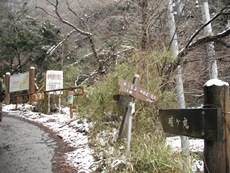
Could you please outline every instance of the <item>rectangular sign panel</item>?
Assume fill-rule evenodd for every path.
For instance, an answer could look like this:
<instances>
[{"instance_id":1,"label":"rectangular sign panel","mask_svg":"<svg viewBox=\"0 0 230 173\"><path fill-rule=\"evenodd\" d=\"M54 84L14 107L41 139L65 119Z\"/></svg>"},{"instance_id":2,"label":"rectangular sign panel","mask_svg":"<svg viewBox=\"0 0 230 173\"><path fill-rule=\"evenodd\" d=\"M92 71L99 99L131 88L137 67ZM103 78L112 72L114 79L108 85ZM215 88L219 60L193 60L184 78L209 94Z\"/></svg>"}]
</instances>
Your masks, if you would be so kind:
<instances>
[{"instance_id":1,"label":"rectangular sign panel","mask_svg":"<svg viewBox=\"0 0 230 173\"><path fill-rule=\"evenodd\" d=\"M25 72L27 73L17 74L15 74L11 76L10 77L10 92L14 92L19 91L28 90L29 88L29 72Z\"/></svg>"},{"instance_id":2,"label":"rectangular sign panel","mask_svg":"<svg viewBox=\"0 0 230 173\"><path fill-rule=\"evenodd\" d=\"M46 74L46 91L54 90L59 89L63 89L63 71L48 70Z\"/></svg>"},{"instance_id":3,"label":"rectangular sign panel","mask_svg":"<svg viewBox=\"0 0 230 173\"><path fill-rule=\"evenodd\" d=\"M160 117L164 132L171 134L181 135L198 138L203 139L211 140L215 140L217 137L217 132L218 114L221 112L220 109L165 109L159 111Z\"/></svg>"},{"instance_id":4,"label":"rectangular sign panel","mask_svg":"<svg viewBox=\"0 0 230 173\"><path fill-rule=\"evenodd\" d=\"M156 96L155 96L150 92L145 90L144 88L137 86L130 82L123 79L119 79L119 81L120 91L124 92L130 95L143 101L148 101L146 102L154 103L156 100Z\"/></svg>"}]
</instances>

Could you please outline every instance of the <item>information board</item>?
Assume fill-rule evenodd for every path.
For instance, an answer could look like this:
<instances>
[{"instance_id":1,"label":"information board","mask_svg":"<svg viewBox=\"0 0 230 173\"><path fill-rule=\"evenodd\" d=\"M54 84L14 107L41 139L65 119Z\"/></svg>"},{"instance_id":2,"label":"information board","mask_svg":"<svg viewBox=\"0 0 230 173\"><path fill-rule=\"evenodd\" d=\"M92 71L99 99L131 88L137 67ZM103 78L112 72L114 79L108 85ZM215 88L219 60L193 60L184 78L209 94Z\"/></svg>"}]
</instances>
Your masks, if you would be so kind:
<instances>
[{"instance_id":1,"label":"information board","mask_svg":"<svg viewBox=\"0 0 230 173\"><path fill-rule=\"evenodd\" d=\"M10 77L10 92L14 92L19 91L28 90L29 88L29 72L25 72L27 73L15 74L11 76Z\"/></svg>"},{"instance_id":2,"label":"information board","mask_svg":"<svg viewBox=\"0 0 230 173\"><path fill-rule=\"evenodd\" d=\"M46 74L46 91L54 90L59 89L63 89L63 71L49 70L48 70Z\"/></svg>"}]
</instances>

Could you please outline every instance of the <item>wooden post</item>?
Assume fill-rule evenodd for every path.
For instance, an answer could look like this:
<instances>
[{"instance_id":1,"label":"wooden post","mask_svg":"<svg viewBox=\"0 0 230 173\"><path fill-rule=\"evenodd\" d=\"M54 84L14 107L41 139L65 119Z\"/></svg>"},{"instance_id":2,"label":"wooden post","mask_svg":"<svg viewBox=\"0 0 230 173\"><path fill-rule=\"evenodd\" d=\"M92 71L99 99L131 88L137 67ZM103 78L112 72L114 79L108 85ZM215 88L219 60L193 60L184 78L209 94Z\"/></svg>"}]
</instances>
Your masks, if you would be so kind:
<instances>
[{"instance_id":1,"label":"wooden post","mask_svg":"<svg viewBox=\"0 0 230 173\"><path fill-rule=\"evenodd\" d=\"M6 93L5 96L5 104L8 105L10 104L10 74L11 73L7 72L5 78Z\"/></svg>"},{"instance_id":2,"label":"wooden post","mask_svg":"<svg viewBox=\"0 0 230 173\"><path fill-rule=\"evenodd\" d=\"M129 102L128 107L128 116L127 114L128 118L128 127L127 142L127 150L129 153L131 146L131 137L132 121L132 116L133 112L131 111L136 111L131 109L135 109L135 103L133 102ZM135 74L133 79L133 83L136 87L137 86L140 76L137 74ZM132 97L131 95L130 97Z\"/></svg>"},{"instance_id":3,"label":"wooden post","mask_svg":"<svg viewBox=\"0 0 230 173\"><path fill-rule=\"evenodd\" d=\"M127 138L127 152L131 151L130 150L131 142L131 138L132 120L132 115L135 111L135 108L134 97L132 94L136 95L135 92L137 92L137 84L139 80L139 75L137 74L136 73L134 77L132 82L133 83L122 80L123 81L119 81L120 89L121 90L126 93L130 95L126 96L120 95L114 95L114 100L115 100L120 104L125 105L125 110L121 126L119 132L118 138L117 140L119 141L123 135L124 133L125 126L126 124L128 125ZM139 91L138 94L140 94ZM151 96L151 93L150 94ZM145 98L146 100L146 97Z\"/></svg>"},{"instance_id":4,"label":"wooden post","mask_svg":"<svg viewBox=\"0 0 230 173\"><path fill-rule=\"evenodd\" d=\"M68 105L70 106L70 117L72 120L73 116L73 104Z\"/></svg>"},{"instance_id":5,"label":"wooden post","mask_svg":"<svg viewBox=\"0 0 230 173\"><path fill-rule=\"evenodd\" d=\"M229 173L230 169L230 133L229 129L230 125L229 100L229 84L225 82L221 81L217 79L212 79L207 82L204 86L204 107L207 108L221 108L222 112L217 117L216 124L217 122L217 140L214 141L205 139L204 152L204 172L207 173L218 173L216 172L225 173Z\"/></svg>"},{"instance_id":6,"label":"wooden post","mask_svg":"<svg viewBox=\"0 0 230 173\"><path fill-rule=\"evenodd\" d=\"M3 82L5 85L5 80L6 76L4 74L3 76Z\"/></svg>"},{"instance_id":7,"label":"wooden post","mask_svg":"<svg viewBox=\"0 0 230 173\"><path fill-rule=\"evenodd\" d=\"M117 141L118 140L119 142L124 133L124 129L127 122L128 115L127 117L128 113L128 108L126 105L125 109L122 121L119 131L118 137Z\"/></svg>"},{"instance_id":8,"label":"wooden post","mask_svg":"<svg viewBox=\"0 0 230 173\"><path fill-rule=\"evenodd\" d=\"M30 93L29 98L29 103L32 104L33 100L32 94L36 93L35 92L35 68L34 67L30 67L29 76L29 95Z\"/></svg>"},{"instance_id":9,"label":"wooden post","mask_svg":"<svg viewBox=\"0 0 230 173\"><path fill-rule=\"evenodd\" d=\"M47 96L48 94L48 101L47 110L47 114L50 114L51 108L50 101L51 103L51 99L50 95L52 95L48 92Z\"/></svg>"},{"instance_id":10,"label":"wooden post","mask_svg":"<svg viewBox=\"0 0 230 173\"><path fill-rule=\"evenodd\" d=\"M70 116L71 120L73 117L73 104L74 96L74 92L72 91L68 91L68 102L70 109Z\"/></svg>"}]
</instances>

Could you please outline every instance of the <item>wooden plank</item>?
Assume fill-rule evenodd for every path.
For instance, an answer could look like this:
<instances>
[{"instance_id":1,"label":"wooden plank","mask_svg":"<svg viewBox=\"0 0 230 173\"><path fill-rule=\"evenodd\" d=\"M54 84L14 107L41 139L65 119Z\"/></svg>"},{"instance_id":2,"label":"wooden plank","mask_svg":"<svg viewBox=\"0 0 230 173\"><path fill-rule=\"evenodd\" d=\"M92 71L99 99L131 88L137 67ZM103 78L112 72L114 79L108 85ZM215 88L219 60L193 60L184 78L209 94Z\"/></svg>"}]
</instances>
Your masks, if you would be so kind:
<instances>
[{"instance_id":1,"label":"wooden plank","mask_svg":"<svg viewBox=\"0 0 230 173\"><path fill-rule=\"evenodd\" d=\"M150 103L154 103L156 100L156 96L154 95L150 92L145 90L144 88L137 86L130 82L123 79L119 79L119 84L120 88L119 90L128 94L143 101L146 101Z\"/></svg>"},{"instance_id":2,"label":"wooden plank","mask_svg":"<svg viewBox=\"0 0 230 173\"><path fill-rule=\"evenodd\" d=\"M159 112L164 132L172 134L181 135L198 138L203 139L212 140L216 140L217 136L217 116L220 111L219 109L164 109Z\"/></svg>"},{"instance_id":3,"label":"wooden plank","mask_svg":"<svg viewBox=\"0 0 230 173\"><path fill-rule=\"evenodd\" d=\"M132 102L133 101L133 97L131 97L127 95L123 95L117 94L118 95L113 95L113 98L116 102L117 100L117 103L124 106L128 106L129 102Z\"/></svg>"}]
</instances>

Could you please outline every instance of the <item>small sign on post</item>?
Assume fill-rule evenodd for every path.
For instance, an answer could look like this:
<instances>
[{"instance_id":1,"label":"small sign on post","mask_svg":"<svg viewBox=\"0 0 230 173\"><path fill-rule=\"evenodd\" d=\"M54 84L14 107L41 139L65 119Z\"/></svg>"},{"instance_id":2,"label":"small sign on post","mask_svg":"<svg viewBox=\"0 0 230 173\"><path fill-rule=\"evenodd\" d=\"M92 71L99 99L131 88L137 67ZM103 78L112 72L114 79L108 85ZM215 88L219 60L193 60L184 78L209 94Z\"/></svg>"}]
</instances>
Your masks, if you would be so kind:
<instances>
[{"instance_id":1,"label":"small sign on post","mask_svg":"<svg viewBox=\"0 0 230 173\"><path fill-rule=\"evenodd\" d=\"M48 70L46 74L46 91L53 90L62 89L63 87L63 71ZM59 91L61 92L60 94L63 92Z\"/></svg>"},{"instance_id":2,"label":"small sign on post","mask_svg":"<svg viewBox=\"0 0 230 173\"><path fill-rule=\"evenodd\" d=\"M221 113L221 109L212 109L206 108L208 109L164 109L159 111L160 117L164 132L172 134L187 136L203 139L212 140L216 140L217 134L217 116Z\"/></svg>"},{"instance_id":3,"label":"small sign on post","mask_svg":"<svg viewBox=\"0 0 230 173\"><path fill-rule=\"evenodd\" d=\"M72 91L68 91L68 103L70 107L70 118L73 118L73 104L74 96L74 92Z\"/></svg>"},{"instance_id":4,"label":"small sign on post","mask_svg":"<svg viewBox=\"0 0 230 173\"><path fill-rule=\"evenodd\" d=\"M143 101L146 101L150 103L154 103L156 100L156 96L150 92L143 88L133 84L133 83L130 82L123 79L120 79L119 82L120 89L119 90L128 94L134 97Z\"/></svg>"},{"instance_id":5,"label":"small sign on post","mask_svg":"<svg viewBox=\"0 0 230 173\"><path fill-rule=\"evenodd\" d=\"M63 89L63 71L52 70L48 70L46 73L46 91L54 90ZM50 98L48 101L48 112L50 112ZM55 93L59 95L63 94L63 91L57 91L59 92L55 92ZM61 99L59 99L59 108L62 106L60 106L61 104ZM49 92L49 96L51 94L53 94L54 92Z\"/></svg>"},{"instance_id":6,"label":"small sign on post","mask_svg":"<svg viewBox=\"0 0 230 173\"><path fill-rule=\"evenodd\" d=\"M210 79L204 86L204 108L200 109L176 109L161 110L159 112L163 128L166 133L168 133L204 139L204 173L210 172L214 173L218 172L225 173L229 173L230 167L230 135L229 124L230 120L229 115L229 84L220 80L216 79Z\"/></svg>"}]
</instances>

